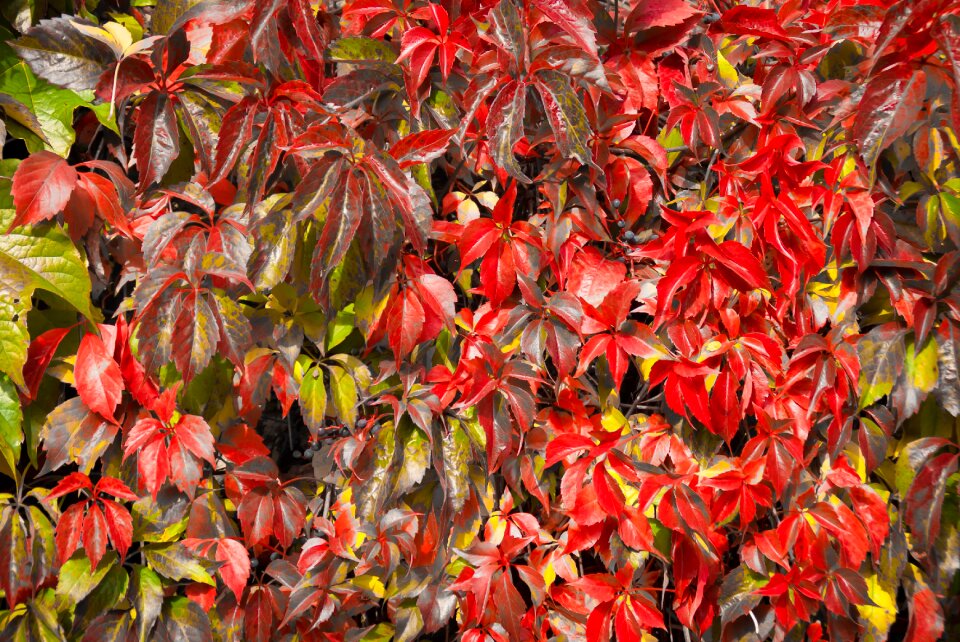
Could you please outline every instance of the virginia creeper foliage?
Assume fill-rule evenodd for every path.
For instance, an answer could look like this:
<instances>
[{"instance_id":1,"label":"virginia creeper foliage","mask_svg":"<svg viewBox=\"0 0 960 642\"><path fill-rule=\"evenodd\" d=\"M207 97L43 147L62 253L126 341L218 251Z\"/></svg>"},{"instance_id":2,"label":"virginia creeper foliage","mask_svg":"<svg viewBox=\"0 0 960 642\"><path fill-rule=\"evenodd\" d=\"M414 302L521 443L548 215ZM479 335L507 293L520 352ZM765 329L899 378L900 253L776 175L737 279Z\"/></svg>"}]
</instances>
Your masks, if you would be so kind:
<instances>
[{"instance_id":1,"label":"virginia creeper foliage","mask_svg":"<svg viewBox=\"0 0 960 642\"><path fill-rule=\"evenodd\" d=\"M639 0L189 0L13 0L0 7L0 590L0 640L316 641L853 641L960 639L960 140L960 2L950 0Z\"/></svg>"}]
</instances>

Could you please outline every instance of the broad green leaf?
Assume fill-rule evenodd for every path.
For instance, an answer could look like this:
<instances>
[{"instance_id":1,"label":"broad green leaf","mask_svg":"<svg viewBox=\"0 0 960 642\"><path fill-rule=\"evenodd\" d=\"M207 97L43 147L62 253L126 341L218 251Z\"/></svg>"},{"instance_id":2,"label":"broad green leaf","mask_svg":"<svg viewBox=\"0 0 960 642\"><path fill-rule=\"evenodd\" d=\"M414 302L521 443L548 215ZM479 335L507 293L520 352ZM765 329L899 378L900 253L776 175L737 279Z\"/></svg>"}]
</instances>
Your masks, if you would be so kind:
<instances>
[{"instance_id":1,"label":"broad green leaf","mask_svg":"<svg viewBox=\"0 0 960 642\"><path fill-rule=\"evenodd\" d=\"M891 397L899 416L904 419L912 416L919 411L922 403L936 384L939 375L938 368L938 357L936 341L931 335L922 349L917 351L911 334L905 341L905 356L902 373L894 387Z\"/></svg>"},{"instance_id":2,"label":"broad green leaf","mask_svg":"<svg viewBox=\"0 0 960 642\"><path fill-rule=\"evenodd\" d=\"M138 638L141 642L148 640L148 635L154 623L160 614L163 601L163 587L159 576L149 568L141 566L135 566L132 571L128 597L136 610L136 622Z\"/></svg>"},{"instance_id":3,"label":"broad green leaf","mask_svg":"<svg viewBox=\"0 0 960 642\"><path fill-rule=\"evenodd\" d=\"M0 463L0 470L14 478L20 455L20 448L23 441L22 422L22 413L19 400L14 383L7 375L0 373L0 455L3 459Z\"/></svg>"},{"instance_id":4,"label":"broad green leaf","mask_svg":"<svg viewBox=\"0 0 960 642\"><path fill-rule=\"evenodd\" d=\"M344 368L331 364L328 368L330 375L330 386L329 403L332 407L332 414L338 417L341 421L352 429L358 417L358 411L357 406L359 398L356 381Z\"/></svg>"},{"instance_id":5,"label":"broad green leaf","mask_svg":"<svg viewBox=\"0 0 960 642\"><path fill-rule=\"evenodd\" d=\"M55 606L55 597L52 589L46 589L38 594L28 605L30 635L27 639L33 642L61 642L66 638L60 624Z\"/></svg>"},{"instance_id":6,"label":"broad green leaf","mask_svg":"<svg viewBox=\"0 0 960 642\"><path fill-rule=\"evenodd\" d=\"M117 554L109 550L100 561L96 569L91 571L89 559L83 551L78 551L73 557L62 565L56 590L60 605L64 607L77 604L91 593L117 564Z\"/></svg>"},{"instance_id":7,"label":"broad green leaf","mask_svg":"<svg viewBox=\"0 0 960 642\"><path fill-rule=\"evenodd\" d=\"M860 339L857 345L861 366L859 382L860 400L860 409L868 407L886 395L890 394L902 368L905 357L904 331L888 324L875 328Z\"/></svg>"},{"instance_id":8,"label":"broad green leaf","mask_svg":"<svg viewBox=\"0 0 960 642\"><path fill-rule=\"evenodd\" d=\"M158 573L173 580L181 580L188 579L193 581L215 586L216 582L196 556L179 542L169 544L145 546L143 551L147 564Z\"/></svg>"},{"instance_id":9,"label":"broad green leaf","mask_svg":"<svg viewBox=\"0 0 960 642\"><path fill-rule=\"evenodd\" d=\"M950 444L949 440L937 437L924 437L910 442L899 452L895 468L894 480L896 488L901 498L905 497L915 478L925 462L939 450Z\"/></svg>"},{"instance_id":10,"label":"broad green leaf","mask_svg":"<svg viewBox=\"0 0 960 642\"><path fill-rule=\"evenodd\" d=\"M912 340L910 342L914 356L904 368L914 387L926 393L930 392L936 384L939 377L938 360L938 348L936 339L932 334L918 352Z\"/></svg>"},{"instance_id":11,"label":"broad green leaf","mask_svg":"<svg viewBox=\"0 0 960 642\"><path fill-rule=\"evenodd\" d=\"M304 373L300 386L299 402L303 418L312 435L316 437L325 424L325 417L327 406L327 394L324 382L323 374L319 366L315 366Z\"/></svg>"}]
</instances>

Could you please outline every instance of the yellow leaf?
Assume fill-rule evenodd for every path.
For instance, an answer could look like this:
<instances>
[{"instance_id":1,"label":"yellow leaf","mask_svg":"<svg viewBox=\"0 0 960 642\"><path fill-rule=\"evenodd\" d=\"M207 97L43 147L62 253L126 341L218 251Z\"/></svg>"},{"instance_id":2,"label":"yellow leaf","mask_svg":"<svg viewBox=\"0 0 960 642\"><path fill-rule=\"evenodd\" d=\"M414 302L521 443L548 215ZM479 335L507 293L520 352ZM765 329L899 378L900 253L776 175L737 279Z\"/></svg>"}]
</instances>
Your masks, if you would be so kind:
<instances>
[{"instance_id":1,"label":"yellow leaf","mask_svg":"<svg viewBox=\"0 0 960 642\"><path fill-rule=\"evenodd\" d=\"M885 642L889 631L896 618L897 611L896 602L896 588L892 587L875 573L870 573L865 578L869 597L876 606L861 605L857 606L860 617L860 623L863 627L863 642Z\"/></svg>"},{"instance_id":2,"label":"yellow leaf","mask_svg":"<svg viewBox=\"0 0 960 642\"><path fill-rule=\"evenodd\" d=\"M381 579L373 575L363 575L353 579L352 583L359 587L368 591L379 599L383 599L385 595L385 587Z\"/></svg>"}]
</instances>

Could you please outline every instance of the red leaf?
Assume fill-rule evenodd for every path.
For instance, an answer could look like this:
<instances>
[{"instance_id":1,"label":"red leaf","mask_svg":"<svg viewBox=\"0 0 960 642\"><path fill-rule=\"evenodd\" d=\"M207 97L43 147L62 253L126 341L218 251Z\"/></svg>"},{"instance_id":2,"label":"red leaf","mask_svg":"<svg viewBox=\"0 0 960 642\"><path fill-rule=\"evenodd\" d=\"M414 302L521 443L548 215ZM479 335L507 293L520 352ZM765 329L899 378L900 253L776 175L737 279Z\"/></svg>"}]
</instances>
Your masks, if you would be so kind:
<instances>
[{"instance_id":1,"label":"red leaf","mask_svg":"<svg viewBox=\"0 0 960 642\"><path fill-rule=\"evenodd\" d=\"M83 521L82 536L83 545L90 562L91 569L95 569L98 565L105 552L108 538L106 519L103 512L97 504L91 504Z\"/></svg>"},{"instance_id":2,"label":"red leaf","mask_svg":"<svg viewBox=\"0 0 960 642\"><path fill-rule=\"evenodd\" d=\"M72 505L64 511L56 527L55 540L60 564L64 564L69 559L80 543L81 535L84 531L83 523L85 509L88 502L81 502Z\"/></svg>"},{"instance_id":3,"label":"red leaf","mask_svg":"<svg viewBox=\"0 0 960 642\"><path fill-rule=\"evenodd\" d=\"M134 238L134 233L121 206L119 197L115 185L108 179L92 172L80 174L74 197L81 191L87 195L95 213L115 230L128 238Z\"/></svg>"},{"instance_id":4,"label":"red leaf","mask_svg":"<svg viewBox=\"0 0 960 642\"><path fill-rule=\"evenodd\" d=\"M637 4L626 19L625 28L626 32L640 31L656 27L668 27L683 24L686 20L699 13L695 8L683 0L649 0Z\"/></svg>"},{"instance_id":5,"label":"red leaf","mask_svg":"<svg viewBox=\"0 0 960 642\"><path fill-rule=\"evenodd\" d=\"M932 591L928 588L923 588L912 595L910 602L910 619L905 642L936 642L940 639L945 627L944 614L940 602Z\"/></svg>"},{"instance_id":6,"label":"red leaf","mask_svg":"<svg viewBox=\"0 0 960 642\"><path fill-rule=\"evenodd\" d=\"M387 331L389 344L398 362L411 352L416 345L423 329L425 318L423 306L413 289L406 289L399 294L387 317Z\"/></svg>"},{"instance_id":7,"label":"red leaf","mask_svg":"<svg viewBox=\"0 0 960 642\"><path fill-rule=\"evenodd\" d=\"M106 493L118 498L133 501L139 500L139 496L134 493L125 483L118 479L104 475L98 482L96 486L95 493Z\"/></svg>"},{"instance_id":8,"label":"red leaf","mask_svg":"<svg viewBox=\"0 0 960 642\"><path fill-rule=\"evenodd\" d=\"M139 173L139 186L142 191L163 178L179 154L179 129L171 97L165 91L152 91L139 107L137 124L134 135L134 155Z\"/></svg>"},{"instance_id":9,"label":"red leaf","mask_svg":"<svg viewBox=\"0 0 960 642\"><path fill-rule=\"evenodd\" d=\"M88 476L80 472L73 472L60 481L51 491L44 500L48 501L83 489L92 490L92 485Z\"/></svg>"},{"instance_id":10,"label":"red leaf","mask_svg":"<svg viewBox=\"0 0 960 642\"><path fill-rule=\"evenodd\" d=\"M247 640L251 642L269 642L275 634L273 610L267 588L259 587L259 589L252 592L247 601L244 613L244 632Z\"/></svg>"},{"instance_id":11,"label":"red leaf","mask_svg":"<svg viewBox=\"0 0 960 642\"><path fill-rule=\"evenodd\" d=\"M927 83L924 71L907 65L900 65L878 75L870 81L858 106L851 133L858 144L867 166L873 166L882 151L907 132L911 123L916 121L925 100Z\"/></svg>"},{"instance_id":12,"label":"red leaf","mask_svg":"<svg viewBox=\"0 0 960 642\"><path fill-rule=\"evenodd\" d=\"M35 399L44 374L64 337L69 333L72 328L54 328L43 333L31 341L23 371L27 397L31 400Z\"/></svg>"},{"instance_id":13,"label":"red leaf","mask_svg":"<svg viewBox=\"0 0 960 642\"><path fill-rule=\"evenodd\" d=\"M214 440L209 426L202 417L194 415L183 415L174 428L175 437L182 442L192 454L213 464L215 460Z\"/></svg>"},{"instance_id":14,"label":"red leaf","mask_svg":"<svg viewBox=\"0 0 960 642\"><path fill-rule=\"evenodd\" d=\"M247 550L242 543L234 539L224 538L219 540L216 551L215 559L223 564L219 570L221 577L226 585L235 595L238 601L240 601L250 574L250 558Z\"/></svg>"},{"instance_id":15,"label":"red leaf","mask_svg":"<svg viewBox=\"0 0 960 642\"><path fill-rule=\"evenodd\" d=\"M65 207L78 181L78 173L61 157L51 152L43 150L32 154L18 165L12 180L12 192L16 213L7 231L23 225L31 225L54 217Z\"/></svg>"},{"instance_id":16,"label":"red leaf","mask_svg":"<svg viewBox=\"0 0 960 642\"><path fill-rule=\"evenodd\" d=\"M776 13L770 9L739 5L725 12L722 17L721 24L726 32L741 35L751 35L786 41L789 42L789 36L781 25Z\"/></svg>"},{"instance_id":17,"label":"red leaf","mask_svg":"<svg viewBox=\"0 0 960 642\"><path fill-rule=\"evenodd\" d=\"M274 522L273 527L274 533L283 549L291 546L295 537L300 533L304 526L306 514L306 507L302 495L298 497L300 493L294 488L288 487L276 496L273 517Z\"/></svg>"},{"instance_id":18,"label":"red leaf","mask_svg":"<svg viewBox=\"0 0 960 642\"><path fill-rule=\"evenodd\" d=\"M110 540L117 551L122 562L132 542L133 527L131 514L126 508L111 500L102 500L105 520L106 525Z\"/></svg>"},{"instance_id":19,"label":"red leaf","mask_svg":"<svg viewBox=\"0 0 960 642\"><path fill-rule=\"evenodd\" d=\"M451 139L456 132L455 128L448 130L430 130L414 133L406 136L390 147L389 152L398 162L401 168L406 168L418 163L429 163L444 154Z\"/></svg>"},{"instance_id":20,"label":"red leaf","mask_svg":"<svg viewBox=\"0 0 960 642\"><path fill-rule=\"evenodd\" d=\"M209 611L214 605L217 597L217 587L206 584L197 582L191 582L185 586L185 593L186 597L198 605L205 612Z\"/></svg>"},{"instance_id":21,"label":"red leaf","mask_svg":"<svg viewBox=\"0 0 960 642\"><path fill-rule=\"evenodd\" d=\"M273 530L274 514L274 502L272 496L266 487L258 487L250 490L239 504L237 514L240 520L246 542L249 546L268 543Z\"/></svg>"},{"instance_id":22,"label":"red leaf","mask_svg":"<svg viewBox=\"0 0 960 642\"><path fill-rule=\"evenodd\" d=\"M75 384L80 397L89 409L108 419L113 419L115 410L121 399L123 390L123 382L120 368L104 344L100 337L94 334L87 334L82 338L77 355L75 369Z\"/></svg>"}]
</instances>

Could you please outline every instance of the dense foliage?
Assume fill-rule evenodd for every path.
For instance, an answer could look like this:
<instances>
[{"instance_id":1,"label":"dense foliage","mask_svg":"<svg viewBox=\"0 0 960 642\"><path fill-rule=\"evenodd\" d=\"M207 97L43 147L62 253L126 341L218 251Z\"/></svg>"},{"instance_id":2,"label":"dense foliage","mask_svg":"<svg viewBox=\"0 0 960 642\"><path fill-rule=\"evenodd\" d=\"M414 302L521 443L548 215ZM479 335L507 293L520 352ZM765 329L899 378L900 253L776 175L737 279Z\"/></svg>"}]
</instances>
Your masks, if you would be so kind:
<instances>
[{"instance_id":1,"label":"dense foliage","mask_svg":"<svg viewBox=\"0 0 960 642\"><path fill-rule=\"evenodd\" d=\"M960 638L960 514L957 470L960 394L960 3L949 0L799 0L742 4L716 0L352 0L334 4L304 0L11 0L0 11L0 375L0 638L7 640L589 640L932 640Z\"/></svg>"}]
</instances>

